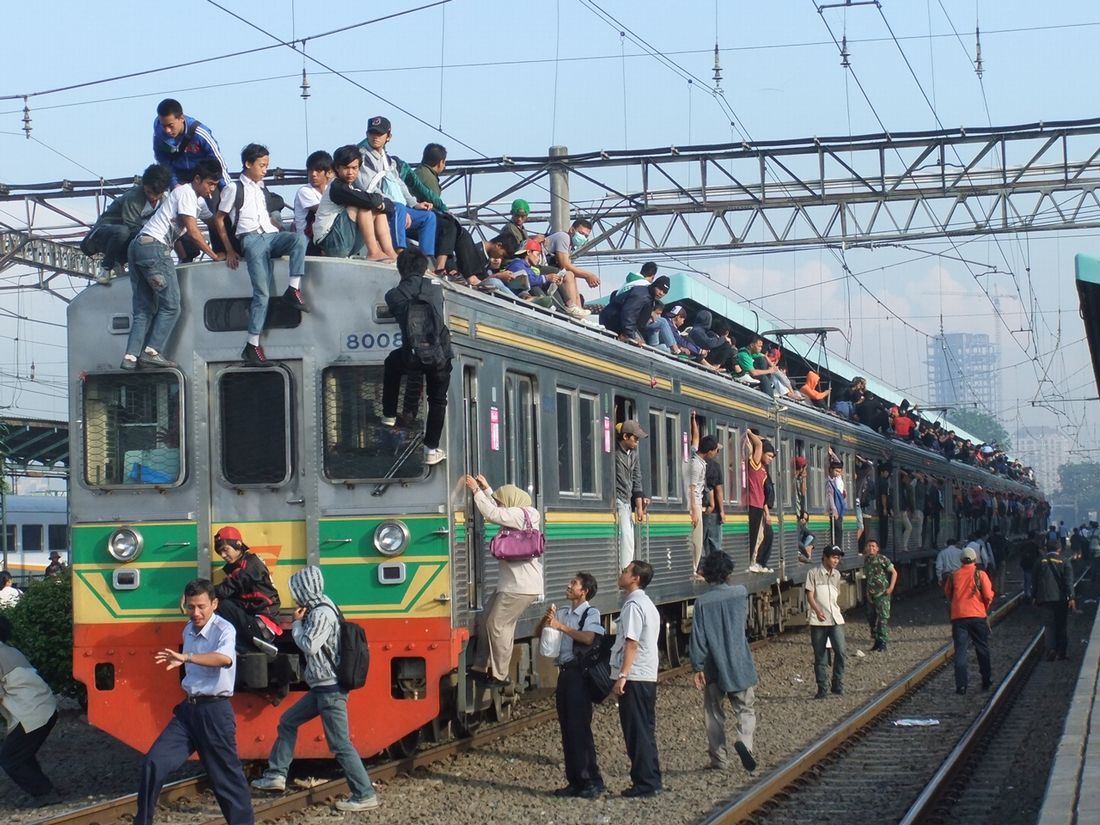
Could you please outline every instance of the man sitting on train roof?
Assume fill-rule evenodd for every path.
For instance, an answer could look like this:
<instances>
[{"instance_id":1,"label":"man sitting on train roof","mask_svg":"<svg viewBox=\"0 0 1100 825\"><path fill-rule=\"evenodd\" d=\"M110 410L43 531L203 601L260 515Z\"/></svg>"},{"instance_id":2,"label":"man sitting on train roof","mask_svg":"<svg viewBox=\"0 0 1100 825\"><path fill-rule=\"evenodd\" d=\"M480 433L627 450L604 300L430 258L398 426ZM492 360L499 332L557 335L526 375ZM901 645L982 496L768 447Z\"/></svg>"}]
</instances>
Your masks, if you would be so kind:
<instances>
[{"instance_id":1,"label":"man sitting on train roof","mask_svg":"<svg viewBox=\"0 0 1100 825\"><path fill-rule=\"evenodd\" d=\"M525 225L531 210L529 203L524 199L518 198L512 201L510 209L510 217L501 230L501 234L507 233L515 237L518 248L523 248L524 243L528 240L534 240L542 244L545 240L545 236L541 234L528 235Z\"/></svg>"},{"instance_id":2,"label":"man sitting on train roof","mask_svg":"<svg viewBox=\"0 0 1100 825\"><path fill-rule=\"evenodd\" d=\"M388 263L395 261L397 254L391 243L387 211L392 210L392 203L380 194L369 192L358 183L361 161L359 149L354 145L344 145L333 152L333 165L336 175L324 192L318 206L313 225L314 242L326 256L344 258L357 254L366 246L366 260Z\"/></svg>"},{"instance_id":3,"label":"man sitting on train roof","mask_svg":"<svg viewBox=\"0 0 1100 825\"><path fill-rule=\"evenodd\" d=\"M615 293L599 315L600 324L613 333L617 333L620 339L639 346L646 344L643 333L650 325L655 304L666 295L670 287L670 279L666 276L660 276L651 283L635 286L628 290Z\"/></svg>"},{"instance_id":4,"label":"man sitting on train roof","mask_svg":"<svg viewBox=\"0 0 1100 825\"><path fill-rule=\"evenodd\" d=\"M651 284L656 276L659 268L655 262L646 262L641 268L640 273L628 272L624 284L615 293L626 292L634 287Z\"/></svg>"},{"instance_id":5,"label":"man sitting on train roof","mask_svg":"<svg viewBox=\"0 0 1100 825\"><path fill-rule=\"evenodd\" d=\"M734 357L734 351L728 328L720 321L714 321L710 310L703 309L696 312L688 337L691 343L706 353L701 363L704 366L718 370L725 370L737 380L750 384L756 384L756 381L742 372Z\"/></svg>"},{"instance_id":6,"label":"man sitting on train roof","mask_svg":"<svg viewBox=\"0 0 1100 825\"><path fill-rule=\"evenodd\" d=\"M216 261L224 260L224 254L214 252L196 226L198 217L209 223L213 217L205 202L216 190L223 171L216 161L204 157L195 167L195 174L191 182L178 187L162 200L157 210L130 245L128 256L133 293L131 326L124 357L120 369L131 370L141 367L175 367L174 363L164 357L162 353L180 316L180 291L175 262L171 258L171 249L184 232L201 251Z\"/></svg>"},{"instance_id":7,"label":"man sitting on train roof","mask_svg":"<svg viewBox=\"0 0 1100 825\"><path fill-rule=\"evenodd\" d=\"M407 247L408 234L418 241L420 251L430 259L434 259L436 255L437 220L431 202L417 199L411 192L399 173L397 159L388 154L386 147L392 138L391 122L383 116L374 116L368 122L366 138L358 144L361 155L361 165L359 177L360 186L367 191L381 194L393 202L393 214L390 223L391 236L394 248L399 252Z\"/></svg>"},{"instance_id":8,"label":"man sitting on train roof","mask_svg":"<svg viewBox=\"0 0 1100 825\"><path fill-rule=\"evenodd\" d=\"M120 276L127 259L127 252L129 244L156 210L162 197L170 185L170 173L167 168L158 164L151 164L143 173L141 181L108 205L80 245L80 251L87 256L102 254L95 279L98 284L108 284L112 278Z\"/></svg>"},{"instance_id":9,"label":"man sitting on train roof","mask_svg":"<svg viewBox=\"0 0 1100 825\"><path fill-rule=\"evenodd\" d=\"M543 246L547 263L558 270L562 276L561 288L565 299L565 312L575 319L582 319L590 315L591 311L584 308L580 299L576 283L576 278L581 278L591 287L600 286L600 277L594 273L579 267L573 261L572 253L574 248L582 246L587 242L592 230L592 224L588 219L578 218L571 225L568 231L552 233L546 237Z\"/></svg>"},{"instance_id":10,"label":"man sitting on train roof","mask_svg":"<svg viewBox=\"0 0 1100 825\"><path fill-rule=\"evenodd\" d=\"M686 312L682 305L677 304L665 311L657 322L657 328L647 332L647 343L651 346L666 348L673 354L693 359L702 359L703 351L682 332L686 319Z\"/></svg>"},{"instance_id":11,"label":"man sitting on train roof","mask_svg":"<svg viewBox=\"0 0 1100 825\"><path fill-rule=\"evenodd\" d=\"M507 283L497 276L506 261L515 258L517 251L515 240L511 234L502 232L498 235L481 243L481 250L485 257L487 264L482 271L467 278L467 285L478 287L487 285L494 289L508 289Z\"/></svg>"},{"instance_id":12,"label":"man sitting on train roof","mask_svg":"<svg viewBox=\"0 0 1100 825\"><path fill-rule=\"evenodd\" d=\"M813 370L809 370L806 375L806 379L800 390L804 396L808 398L812 404L820 409L828 409L829 403L829 398L832 392L831 388L822 390L820 384L820 374Z\"/></svg>"},{"instance_id":13,"label":"man sitting on train roof","mask_svg":"<svg viewBox=\"0 0 1100 825\"><path fill-rule=\"evenodd\" d=\"M761 389L769 395L774 395L774 374L778 371L776 367L767 362L766 356L761 358L765 340L759 335L752 335L746 345L738 350L735 357L737 363L741 369L741 373L757 380Z\"/></svg>"},{"instance_id":14,"label":"man sitting on train roof","mask_svg":"<svg viewBox=\"0 0 1100 825\"><path fill-rule=\"evenodd\" d=\"M305 235L292 232L280 232L271 221L266 190L263 180L268 170L270 158L267 147L252 142L241 150L242 171L236 181L232 181L223 188L217 213L214 219L214 228L226 252L226 264L232 270L236 270L243 254L252 286L252 293L247 338L241 357L249 365L267 365L267 360L260 342L271 296L276 291L273 258L289 255L289 284L281 297L282 302L301 312L309 312L302 296L301 286L305 271L305 257L308 241ZM235 238L228 237L230 229Z\"/></svg>"},{"instance_id":15,"label":"man sitting on train roof","mask_svg":"<svg viewBox=\"0 0 1100 825\"><path fill-rule=\"evenodd\" d=\"M523 299L535 301L544 306L550 306L548 291L551 284L560 281L560 274L544 275L541 268L542 250L540 242L532 238L527 240L517 252L516 257L503 266L505 271L514 274L513 278L507 282L509 289Z\"/></svg>"}]
</instances>

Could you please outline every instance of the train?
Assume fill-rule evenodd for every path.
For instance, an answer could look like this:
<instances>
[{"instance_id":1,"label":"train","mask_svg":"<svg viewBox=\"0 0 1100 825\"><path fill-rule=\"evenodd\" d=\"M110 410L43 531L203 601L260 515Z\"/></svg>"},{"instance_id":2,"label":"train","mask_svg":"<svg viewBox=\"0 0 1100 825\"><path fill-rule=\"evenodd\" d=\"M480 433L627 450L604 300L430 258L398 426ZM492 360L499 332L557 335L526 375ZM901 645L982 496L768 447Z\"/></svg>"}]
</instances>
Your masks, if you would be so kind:
<instances>
[{"instance_id":1,"label":"train","mask_svg":"<svg viewBox=\"0 0 1100 825\"><path fill-rule=\"evenodd\" d=\"M595 602L610 623L618 608L614 462L615 425L636 418L650 434L640 449L651 514L636 536L636 555L656 568L649 592L663 614L662 651L672 665L682 657L695 593L683 472L688 457L690 413L720 441L727 475L724 543L752 596L749 631L758 637L802 620L804 566L795 562L799 527L792 513L791 456L806 456L810 472L808 530L827 535L824 480L830 446L842 457L850 490L855 455L892 454L895 467L924 470L938 479L1036 499L1036 489L886 438L808 405L775 404L764 394L662 353L625 344L594 324L577 322L538 306L441 283L455 353L444 439L447 461L426 466L414 429L388 428L381 423L382 362L401 339L383 296L398 280L392 267L351 259L308 258L304 286L311 313L272 302L263 342L270 365L250 368L240 362L252 293L246 272L213 261L179 266L183 310L167 353L178 367L124 371L119 366L130 324L131 289L125 279L83 290L68 307L68 370L70 385L74 677L86 685L89 722L138 750L147 749L180 698L179 675L154 664L154 651L180 644L182 587L192 578L221 576L211 538L222 525L234 525L267 565L288 609L288 577L307 563L321 565L328 594L366 631L372 656L367 685L349 695L352 740L362 756L407 753L421 741L466 733L488 718L506 717L525 688L552 684L554 670L536 655L533 627L578 569L590 571L602 585ZM546 541L544 595L519 620L511 688L476 685L464 676L481 610L495 585L497 563L488 554L493 528L482 523L460 478L468 472L526 489L543 514ZM747 574L747 515L741 501L741 433L750 425L771 439L780 454L772 466L779 497L773 575ZM234 703L242 759L267 758L284 707L269 702L264 656L241 656ZM846 600L859 600L855 515L849 511L844 529ZM892 551L907 580L928 576L933 558L913 547ZM318 721L297 739L297 757L328 758ZM671 297L705 301L686 275L674 275ZM293 665L298 656L282 642L279 655ZM276 278L287 278L286 261L276 261ZM292 702L306 686L296 682L285 702Z\"/></svg>"},{"instance_id":2,"label":"train","mask_svg":"<svg viewBox=\"0 0 1100 825\"><path fill-rule=\"evenodd\" d=\"M63 562L68 563L69 551L69 536L67 496L47 494L26 494L22 495L5 495L0 504L6 536L4 551L3 568L10 573L17 584L24 585L34 579L42 577L50 561L49 553L58 552Z\"/></svg>"}]
</instances>

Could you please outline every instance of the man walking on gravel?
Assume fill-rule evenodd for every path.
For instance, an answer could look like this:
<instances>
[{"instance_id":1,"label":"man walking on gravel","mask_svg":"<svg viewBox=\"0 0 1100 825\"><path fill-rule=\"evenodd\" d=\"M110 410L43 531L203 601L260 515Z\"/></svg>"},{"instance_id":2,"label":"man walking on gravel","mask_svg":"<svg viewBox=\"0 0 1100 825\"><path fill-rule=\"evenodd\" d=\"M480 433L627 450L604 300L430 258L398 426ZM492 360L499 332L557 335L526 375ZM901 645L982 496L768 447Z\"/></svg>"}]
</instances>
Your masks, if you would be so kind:
<instances>
[{"instance_id":1,"label":"man walking on gravel","mask_svg":"<svg viewBox=\"0 0 1100 825\"><path fill-rule=\"evenodd\" d=\"M832 646L832 693L843 695L843 679L846 657L846 644L844 630L844 618L838 604L839 588L841 577L838 568L844 553L839 546L833 545L824 551L821 565L812 569L808 574L804 585L809 606L810 633L814 657L815 678L817 685L817 692L814 698L819 700L827 698L829 677L827 643Z\"/></svg>"},{"instance_id":2,"label":"man walking on gravel","mask_svg":"<svg viewBox=\"0 0 1100 825\"><path fill-rule=\"evenodd\" d=\"M973 641L981 675L981 690L987 691L991 684L991 666L988 642L989 637L988 610L994 599L994 592L989 578L986 573L977 567L977 553L971 546L961 550L961 566L948 577L944 585L944 591L950 601L950 614L955 655L954 659L956 691L959 695L967 693L969 680L968 661L969 644Z\"/></svg>"},{"instance_id":3,"label":"man walking on gravel","mask_svg":"<svg viewBox=\"0 0 1100 825\"><path fill-rule=\"evenodd\" d=\"M745 633L748 593L744 586L727 584L734 569L733 561L723 552L708 553L702 561L702 575L710 587L696 600L690 644L690 650L695 686L704 692L704 708L711 769L726 770L729 766L726 744L726 716L724 704L727 698L734 710L736 737L734 748L746 770L752 772L757 765L752 753L756 716L754 705L754 687L759 680Z\"/></svg>"},{"instance_id":4,"label":"man walking on gravel","mask_svg":"<svg viewBox=\"0 0 1100 825\"><path fill-rule=\"evenodd\" d=\"M659 612L645 591L653 575L653 567L647 562L636 560L624 568L618 580L619 588L626 594L620 612L618 636L611 653L610 664L612 674L617 674L612 691L618 700L619 716L631 765L631 786L622 792L622 796L630 798L656 796L662 788L655 727L658 656L657 644L660 625Z\"/></svg>"},{"instance_id":5,"label":"man walking on gravel","mask_svg":"<svg viewBox=\"0 0 1100 825\"><path fill-rule=\"evenodd\" d=\"M1048 661L1056 657L1061 660L1067 659L1068 646L1067 629L1069 611L1075 608L1074 587L1072 564L1063 557L1060 542L1051 541L1047 543L1046 552L1034 566L1035 602L1047 612L1046 644Z\"/></svg>"},{"instance_id":6,"label":"man walking on gravel","mask_svg":"<svg viewBox=\"0 0 1100 825\"><path fill-rule=\"evenodd\" d=\"M866 611L874 643L871 651L886 652L888 637L888 625L891 613L891 598L898 576L897 571L890 559L881 554L878 542L874 539L868 539L864 550L865 554L863 571L865 576L867 599Z\"/></svg>"}]
</instances>

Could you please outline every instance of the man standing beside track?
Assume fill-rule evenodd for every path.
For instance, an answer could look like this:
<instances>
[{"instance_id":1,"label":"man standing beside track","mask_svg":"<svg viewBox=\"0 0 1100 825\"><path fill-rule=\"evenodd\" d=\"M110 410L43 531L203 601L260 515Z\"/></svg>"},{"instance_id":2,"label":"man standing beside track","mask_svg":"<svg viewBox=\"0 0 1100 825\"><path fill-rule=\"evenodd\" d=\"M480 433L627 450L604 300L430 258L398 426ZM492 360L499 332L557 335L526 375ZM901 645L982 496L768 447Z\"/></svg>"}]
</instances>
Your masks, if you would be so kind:
<instances>
[{"instance_id":1,"label":"man standing beside track","mask_svg":"<svg viewBox=\"0 0 1100 825\"><path fill-rule=\"evenodd\" d=\"M710 587L696 599L690 645L690 651L695 687L704 691L704 708L711 769L724 770L729 766L726 744L726 717L724 703L728 699L735 713L736 740L734 748L746 770L752 772L757 765L752 753L756 716L754 705L754 687L759 681L745 633L748 595L745 586L727 584L734 569L733 561L723 552L708 553L702 563L702 573Z\"/></svg>"},{"instance_id":2,"label":"man standing beside track","mask_svg":"<svg viewBox=\"0 0 1100 825\"><path fill-rule=\"evenodd\" d=\"M235 715L229 701L233 693L236 671L236 632L228 621L215 614L218 604L213 585L209 580L195 579L184 588L185 610L192 620L184 627L182 653L173 648L164 648L155 654L155 661L171 671L187 664L181 685L187 697L173 709L173 718L159 736L143 760L134 825L151 825L162 785L167 777L196 751L208 777L208 781L228 825L253 825L254 819L249 788L238 756Z\"/></svg>"},{"instance_id":3,"label":"man standing beside track","mask_svg":"<svg viewBox=\"0 0 1100 825\"><path fill-rule=\"evenodd\" d=\"M955 654L954 658L956 693L966 694L969 682L968 659L969 644L973 641L979 666L982 691L988 690L991 684L991 666L988 642L989 635L988 610L994 599L994 593L989 577L977 567L977 553L973 548L967 547L961 551L961 566L949 575L944 586L944 591L950 601L950 613Z\"/></svg>"},{"instance_id":4,"label":"man standing beside track","mask_svg":"<svg viewBox=\"0 0 1100 825\"><path fill-rule=\"evenodd\" d=\"M620 574L618 586L626 595L621 607L618 635L610 657L611 674L617 674L612 691L618 700L620 721L631 765L631 786L622 792L622 796L630 798L655 796L663 789L656 738L655 722L658 663L657 641L660 628L659 612L645 591L653 576L653 568L648 562L633 560Z\"/></svg>"},{"instance_id":5,"label":"man standing beside track","mask_svg":"<svg viewBox=\"0 0 1100 825\"><path fill-rule=\"evenodd\" d=\"M1068 644L1067 633L1068 612L1075 608L1074 587L1072 563L1063 557L1062 549L1059 541L1048 541L1045 553L1034 566L1035 602L1047 612L1047 623L1046 640L1048 661L1056 657L1060 660L1067 659Z\"/></svg>"},{"instance_id":6,"label":"man standing beside track","mask_svg":"<svg viewBox=\"0 0 1100 825\"><path fill-rule=\"evenodd\" d=\"M844 553L839 546L833 545L824 551L821 565L812 569L808 574L804 586L809 607L810 634L814 656L815 679L817 684L815 699L825 699L828 695L828 676L827 643L831 644L833 660L832 673L832 693L843 695L843 680L846 658L846 643L844 631L844 618L838 603L841 576L838 568Z\"/></svg>"},{"instance_id":7,"label":"man standing beside track","mask_svg":"<svg viewBox=\"0 0 1100 825\"><path fill-rule=\"evenodd\" d=\"M871 651L886 652L888 637L888 625L891 612L891 596L897 581L897 571L890 559L881 554L878 542L874 539L868 539L865 545L864 572L867 596L867 615L874 643Z\"/></svg>"},{"instance_id":8,"label":"man standing beside track","mask_svg":"<svg viewBox=\"0 0 1100 825\"><path fill-rule=\"evenodd\" d=\"M558 797L598 798L606 792L598 765L592 730L593 703L586 684L586 680L576 645L588 646L596 643L604 633L599 610L588 603L597 594L597 580L589 573L581 571L567 585L566 594L571 606L559 611L551 605L534 633L538 637L546 626L562 632L561 647L556 661L559 671L555 695L563 748L567 785L553 793Z\"/></svg>"}]
</instances>

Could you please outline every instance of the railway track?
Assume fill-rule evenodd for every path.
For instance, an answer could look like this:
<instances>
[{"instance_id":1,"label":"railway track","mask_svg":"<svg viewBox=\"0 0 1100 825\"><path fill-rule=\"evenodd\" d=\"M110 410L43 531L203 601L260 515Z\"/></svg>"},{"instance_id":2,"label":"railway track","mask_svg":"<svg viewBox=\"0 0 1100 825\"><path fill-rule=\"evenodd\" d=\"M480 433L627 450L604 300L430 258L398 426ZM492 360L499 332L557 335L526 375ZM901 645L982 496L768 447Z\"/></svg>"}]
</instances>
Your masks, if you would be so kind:
<instances>
[{"instance_id":1,"label":"railway track","mask_svg":"<svg viewBox=\"0 0 1100 825\"><path fill-rule=\"evenodd\" d=\"M1035 678L1039 685L1028 685L1043 649L1043 631L1024 633L1005 622L1023 599L1018 595L1000 608L990 621L1002 626L990 639L995 673L1006 673L984 703L976 704L973 690L963 697L955 694L951 644L942 648L799 754L701 821L706 825L823 823L842 822L846 825L895 822L905 824L1005 821L987 817L999 797L1004 807L1004 786L1015 782L1009 768L1021 749L1027 750L1027 724L1018 721L1008 726L1010 735L1003 739L998 734L1019 696L1028 696L1024 715L1043 707L1049 681L1074 682L1051 672ZM897 720L917 720L920 724L898 726ZM974 775L983 771L990 779Z\"/></svg>"}]
</instances>

